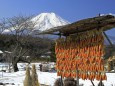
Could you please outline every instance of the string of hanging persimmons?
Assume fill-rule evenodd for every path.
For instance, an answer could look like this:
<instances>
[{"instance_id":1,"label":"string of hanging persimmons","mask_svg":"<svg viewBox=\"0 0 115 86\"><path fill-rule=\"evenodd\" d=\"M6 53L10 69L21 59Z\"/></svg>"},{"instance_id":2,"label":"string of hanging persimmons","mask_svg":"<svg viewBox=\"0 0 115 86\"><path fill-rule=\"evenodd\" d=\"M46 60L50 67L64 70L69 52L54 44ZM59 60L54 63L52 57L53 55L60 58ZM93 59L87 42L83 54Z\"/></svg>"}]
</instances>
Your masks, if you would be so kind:
<instances>
[{"instance_id":1,"label":"string of hanging persimmons","mask_svg":"<svg viewBox=\"0 0 115 86\"><path fill-rule=\"evenodd\" d=\"M78 77L83 79L84 80L88 79L91 80L97 79L98 80L107 80L107 77L105 73L104 68L103 58L102 58L104 54L104 38L101 30L93 30L91 31L87 31L87 32L75 35L71 35L66 38L60 38L56 40L55 51L57 60L56 64L57 74L58 76L75 78L78 76ZM79 74L77 74L77 69L79 72Z\"/></svg>"}]
</instances>

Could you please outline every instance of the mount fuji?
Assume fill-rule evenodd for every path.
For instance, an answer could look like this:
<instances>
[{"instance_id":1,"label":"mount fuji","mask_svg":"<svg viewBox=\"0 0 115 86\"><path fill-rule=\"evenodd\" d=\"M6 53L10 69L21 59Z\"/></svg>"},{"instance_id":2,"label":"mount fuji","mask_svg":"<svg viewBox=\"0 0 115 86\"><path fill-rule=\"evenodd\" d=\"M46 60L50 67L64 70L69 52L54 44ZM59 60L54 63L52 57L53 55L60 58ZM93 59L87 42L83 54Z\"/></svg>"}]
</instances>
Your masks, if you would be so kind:
<instances>
[{"instance_id":1,"label":"mount fuji","mask_svg":"<svg viewBox=\"0 0 115 86\"><path fill-rule=\"evenodd\" d=\"M54 27L66 25L71 23L67 21L68 20L63 19L59 16L54 13L42 13L40 14L39 15L32 18L31 21L35 22L36 24L33 30L32 30L31 34L34 35L38 33L49 29ZM55 35L45 34L43 35L39 35L39 37L44 38L44 37L46 38L55 39L59 37Z\"/></svg>"},{"instance_id":2,"label":"mount fuji","mask_svg":"<svg viewBox=\"0 0 115 86\"><path fill-rule=\"evenodd\" d=\"M37 16L31 19L31 21L36 22L35 29L33 30L38 30L42 31L47 30L54 27L61 26L68 24L69 24L69 22L63 19L59 16L54 13L42 13Z\"/></svg>"}]
</instances>

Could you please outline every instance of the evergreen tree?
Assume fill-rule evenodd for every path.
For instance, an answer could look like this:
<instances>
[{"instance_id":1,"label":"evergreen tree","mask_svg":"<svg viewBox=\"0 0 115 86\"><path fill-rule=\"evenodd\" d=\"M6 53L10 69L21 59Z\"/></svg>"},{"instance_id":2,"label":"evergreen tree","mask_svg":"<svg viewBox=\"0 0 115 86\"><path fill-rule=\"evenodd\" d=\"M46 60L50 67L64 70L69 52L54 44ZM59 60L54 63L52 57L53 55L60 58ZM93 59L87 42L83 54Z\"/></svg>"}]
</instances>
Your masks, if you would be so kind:
<instances>
[{"instance_id":1,"label":"evergreen tree","mask_svg":"<svg viewBox=\"0 0 115 86\"><path fill-rule=\"evenodd\" d=\"M30 71L28 65L26 68L26 76L24 82L24 86L32 86L32 79L30 75Z\"/></svg>"},{"instance_id":2,"label":"evergreen tree","mask_svg":"<svg viewBox=\"0 0 115 86\"><path fill-rule=\"evenodd\" d=\"M39 82L38 81L38 77L36 71L36 67L34 63L32 66L32 76L31 74L32 80L32 86L40 86Z\"/></svg>"}]
</instances>

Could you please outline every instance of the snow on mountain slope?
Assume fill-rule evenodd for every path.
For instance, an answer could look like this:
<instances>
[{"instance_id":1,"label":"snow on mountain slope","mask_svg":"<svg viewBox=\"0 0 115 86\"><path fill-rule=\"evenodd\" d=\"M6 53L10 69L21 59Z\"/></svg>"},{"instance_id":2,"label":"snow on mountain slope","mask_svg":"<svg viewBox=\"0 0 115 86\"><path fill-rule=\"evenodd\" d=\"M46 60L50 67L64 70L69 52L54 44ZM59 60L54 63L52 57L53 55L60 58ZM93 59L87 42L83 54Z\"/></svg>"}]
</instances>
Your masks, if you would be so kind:
<instances>
[{"instance_id":1,"label":"snow on mountain slope","mask_svg":"<svg viewBox=\"0 0 115 86\"><path fill-rule=\"evenodd\" d=\"M63 19L54 13L42 13L37 16L33 18L32 17L32 21L36 23L35 28L34 30L38 30L42 31L47 30L51 28L64 25L69 24L69 22Z\"/></svg>"}]
</instances>

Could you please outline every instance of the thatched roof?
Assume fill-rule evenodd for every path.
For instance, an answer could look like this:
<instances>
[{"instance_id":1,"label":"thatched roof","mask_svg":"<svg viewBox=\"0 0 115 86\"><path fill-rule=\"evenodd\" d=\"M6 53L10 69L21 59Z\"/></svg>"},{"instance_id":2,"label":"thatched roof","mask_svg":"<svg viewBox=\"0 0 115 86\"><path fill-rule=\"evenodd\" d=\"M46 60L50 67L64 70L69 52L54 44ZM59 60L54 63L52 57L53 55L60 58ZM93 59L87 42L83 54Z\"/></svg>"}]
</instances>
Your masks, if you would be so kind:
<instances>
[{"instance_id":1,"label":"thatched roof","mask_svg":"<svg viewBox=\"0 0 115 86\"><path fill-rule=\"evenodd\" d=\"M56 35L59 35L60 33L64 36L68 36L67 35L81 32L88 31L88 30L101 29L104 31L111 29L115 27L115 16L109 15L104 15L106 16L101 16L90 18L84 19L70 24L62 26L55 27L45 31L44 31L39 34L55 34L53 33L57 32Z\"/></svg>"}]
</instances>

